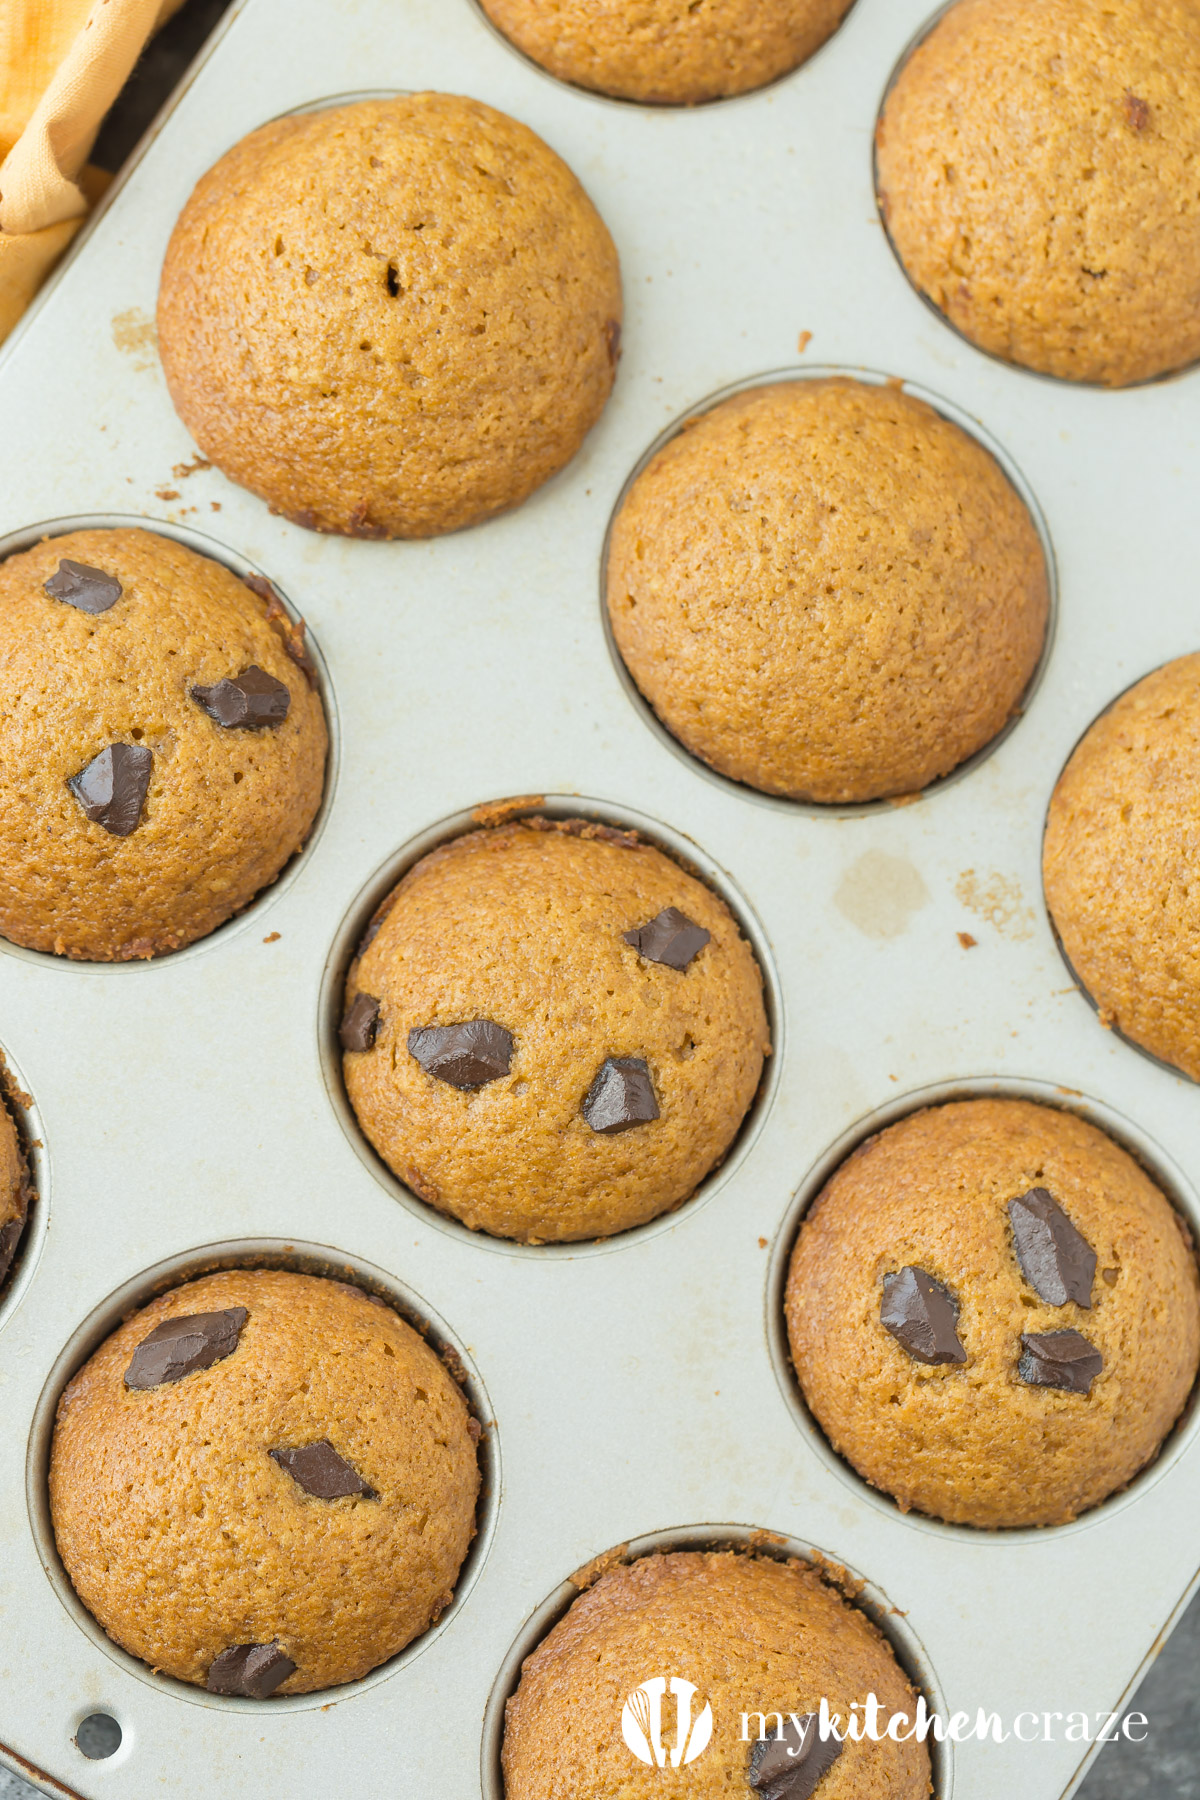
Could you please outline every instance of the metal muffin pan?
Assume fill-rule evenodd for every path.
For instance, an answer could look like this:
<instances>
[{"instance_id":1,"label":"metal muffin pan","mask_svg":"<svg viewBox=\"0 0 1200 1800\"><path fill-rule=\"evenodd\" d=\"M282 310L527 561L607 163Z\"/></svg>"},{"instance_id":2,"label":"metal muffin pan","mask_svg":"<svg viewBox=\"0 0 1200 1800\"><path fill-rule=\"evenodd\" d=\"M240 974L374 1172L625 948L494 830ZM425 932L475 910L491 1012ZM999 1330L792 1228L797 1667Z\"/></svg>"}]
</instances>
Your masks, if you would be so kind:
<instances>
[{"instance_id":1,"label":"metal muffin pan","mask_svg":"<svg viewBox=\"0 0 1200 1800\"><path fill-rule=\"evenodd\" d=\"M122 513L198 531L267 574L309 622L336 697L341 759L323 827L293 867L242 919L193 951L133 969L66 964L0 947L0 1042L36 1105L41 1167L33 1238L0 1310L0 1755L51 1793L111 1796L379 1791L495 1800L496 1689L563 1580L612 1545L769 1531L862 1572L921 1646L917 1671L952 1711L1108 1712L1129 1692L1196 1580L1200 1457L1190 1419L1129 1493L1064 1529L990 1536L905 1518L834 1463L788 1394L771 1307L800 1196L830 1153L905 1099L982 1080L1019 1092L1027 1082L1121 1120L1185 1205L1200 1159L1197 1089L1104 1031L1064 970L1040 896L1041 825L1054 779L1079 735L1115 694L1150 668L1196 647L1195 375L1117 394L1070 388L1008 368L966 346L916 297L891 254L874 205L871 146L877 106L898 57L927 14L926 0L861 0L813 62L760 94L687 112L611 103L555 83L499 40L470 0L244 0L38 306L0 354L0 535L73 514ZM589 189L619 244L628 302L623 356L614 399L574 463L511 516L428 544L352 542L304 533L210 470L175 476L196 454L168 403L151 335L158 271L169 230L194 181L230 144L270 115L377 85L468 92L524 119L566 158ZM376 1272L465 1353L491 1408L496 1469L486 1553L438 1630L373 1678L306 1704L223 1705L132 1665L64 1606L40 1510L47 1397L90 1324L215 1247L270 1242ZM855 813L771 804L710 777L651 728L610 657L597 595L606 530L621 487L659 433L711 394L807 358L907 378L970 420L1020 469L1046 520L1060 586L1055 640L1023 717L989 756L918 803ZM537 796L639 825L707 870L761 939L780 1030L769 1105L697 1201L596 1251L506 1254L390 1192L344 1130L328 1061L332 976L367 897L413 849L503 795ZM1072 1790L1086 1746L964 1742L939 1772L943 1800L1055 1800ZM114 1757L89 1763L71 1741L82 1717L114 1715L125 1736Z\"/></svg>"}]
</instances>

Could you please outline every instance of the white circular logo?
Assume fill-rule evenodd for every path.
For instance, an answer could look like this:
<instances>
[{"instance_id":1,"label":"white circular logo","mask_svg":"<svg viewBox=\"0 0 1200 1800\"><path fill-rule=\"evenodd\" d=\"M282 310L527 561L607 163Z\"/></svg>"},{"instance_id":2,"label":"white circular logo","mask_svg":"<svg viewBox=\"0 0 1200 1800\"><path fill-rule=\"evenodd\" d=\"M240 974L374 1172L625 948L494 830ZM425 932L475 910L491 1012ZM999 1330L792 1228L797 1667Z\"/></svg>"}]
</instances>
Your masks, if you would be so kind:
<instances>
[{"instance_id":1,"label":"white circular logo","mask_svg":"<svg viewBox=\"0 0 1200 1800\"><path fill-rule=\"evenodd\" d=\"M621 1726L624 1743L641 1762L652 1766L677 1768L690 1763L700 1756L710 1743L713 1727L712 1709L707 1700L696 1718L692 1718L692 1700L697 1691L695 1684L674 1676L669 1679L658 1676L643 1682L627 1697L622 1710ZM662 1742L662 1713L664 1696L669 1691L676 1698L676 1739L669 1749Z\"/></svg>"}]
</instances>

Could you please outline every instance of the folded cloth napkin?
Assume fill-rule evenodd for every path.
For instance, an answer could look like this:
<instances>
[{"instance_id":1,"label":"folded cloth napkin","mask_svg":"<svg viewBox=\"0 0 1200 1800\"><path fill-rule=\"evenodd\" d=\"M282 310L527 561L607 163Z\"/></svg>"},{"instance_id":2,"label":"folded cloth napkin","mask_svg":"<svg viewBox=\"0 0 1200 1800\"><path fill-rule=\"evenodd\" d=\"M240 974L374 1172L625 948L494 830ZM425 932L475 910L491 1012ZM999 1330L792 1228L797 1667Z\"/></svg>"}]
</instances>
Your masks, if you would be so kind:
<instances>
[{"instance_id":1,"label":"folded cloth napkin","mask_svg":"<svg viewBox=\"0 0 1200 1800\"><path fill-rule=\"evenodd\" d=\"M179 6L181 0L0 0L0 249L0 341L10 331L81 224L90 204L107 183L103 172L83 168L97 131L153 30Z\"/></svg>"}]
</instances>

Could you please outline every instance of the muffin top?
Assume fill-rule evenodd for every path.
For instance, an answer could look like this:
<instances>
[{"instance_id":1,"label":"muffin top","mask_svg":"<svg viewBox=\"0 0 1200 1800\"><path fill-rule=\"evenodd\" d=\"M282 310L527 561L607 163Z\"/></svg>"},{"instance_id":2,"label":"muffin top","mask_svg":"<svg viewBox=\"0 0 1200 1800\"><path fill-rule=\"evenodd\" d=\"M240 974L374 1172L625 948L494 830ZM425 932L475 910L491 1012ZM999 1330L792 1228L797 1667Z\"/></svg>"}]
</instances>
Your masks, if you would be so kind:
<instances>
[{"instance_id":1,"label":"muffin top","mask_svg":"<svg viewBox=\"0 0 1200 1800\"><path fill-rule=\"evenodd\" d=\"M4 1281L14 1258L25 1221L28 1202L26 1167L15 1125L0 1091L0 1285Z\"/></svg>"},{"instance_id":2,"label":"muffin top","mask_svg":"<svg viewBox=\"0 0 1200 1800\"><path fill-rule=\"evenodd\" d=\"M657 453L633 484L614 520L606 594L616 645L642 693L686 748L723 774L770 793L823 802L852 802L916 792L988 743L1015 711L1040 655L1048 612L1048 580L1040 541L1028 510L993 458L974 439L900 387L837 378L799 380L742 391L689 423Z\"/></svg>"},{"instance_id":3,"label":"muffin top","mask_svg":"<svg viewBox=\"0 0 1200 1800\"><path fill-rule=\"evenodd\" d=\"M148 530L83 530L49 540L0 564L0 931L20 945L87 960L127 960L173 950L204 936L247 904L303 845L323 790L327 735L321 701L303 665L303 639L275 599L265 599L219 564Z\"/></svg>"},{"instance_id":4,"label":"muffin top","mask_svg":"<svg viewBox=\"0 0 1200 1800\"><path fill-rule=\"evenodd\" d=\"M884 1720L899 1712L913 1718L916 1696L878 1629L807 1565L727 1552L677 1552L651 1555L606 1573L579 1598L523 1665L520 1685L506 1707L503 1764L506 1800L556 1800L583 1793L591 1800L644 1800L684 1792L698 1800L727 1800L733 1793L810 1794L811 1785L771 1789L765 1773L753 1781L766 1749L743 1737L742 1715L766 1714L768 1737L777 1729L773 1714L819 1715L822 1699L842 1721L874 1691ZM930 1758L923 1742L846 1742L820 1783L818 1800L923 1800L930 1790ZM711 1738L684 1768L648 1766L629 1741L653 1748L655 1702L659 1715L659 1741L668 1751L677 1743L677 1710L703 1735L703 1708L711 1708ZM657 1671L674 1671L695 1693L647 1695Z\"/></svg>"},{"instance_id":5,"label":"muffin top","mask_svg":"<svg viewBox=\"0 0 1200 1800\"><path fill-rule=\"evenodd\" d=\"M568 167L529 128L474 100L425 92L274 120L238 143L201 179L175 227L164 263L158 309L159 343L171 398L198 445L224 472L302 526L364 537L426 537L475 523L521 501L569 460L600 413L613 381L622 312L618 258L604 224Z\"/></svg>"},{"instance_id":6,"label":"muffin top","mask_svg":"<svg viewBox=\"0 0 1200 1800\"><path fill-rule=\"evenodd\" d=\"M1044 881L1047 903L1071 967L1100 1009L1101 1018L1149 1051L1200 1081L1200 890L1194 873L1200 849L1200 653L1165 664L1126 692L1088 730L1060 777L1051 800L1044 843Z\"/></svg>"},{"instance_id":7,"label":"muffin top","mask_svg":"<svg viewBox=\"0 0 1200 1800\"><path fill-rule=\"evenodd\" d=\"M911 280L969 340L998 357L1053 376L1117 387L1180 369L1200 357L1200 218L1193 171L1200 156L1200 2L1193 0L958 0L914 51L888 95L876 132L879 199L891 240Z\"/></svg>"},{"instance_id":8,"label":"muffin top","mask_svg":"<svg viewBox=\"0 0 1200 1800\"><path fill-rule=\"evenodd\" d=\"M58 1550L79 1597L115 1641L159 1670L217 1692L257 1698L312 1691L359 1678L410 1643L448 1605L472 1536L479 1479L475 1446L478 1431L459 1388L432 1349L387 1306L344 1283L285 1272L234 1270L201 1278L163 1296L122 1324L72 1380L60 1400L51 1456L50 1497Z\"/></svg>"},{"instance_id":9,"label":"muffin top","mask_svg":"<svg viewBox=\"0 0 1200 1800\"><path fill-rule=\"evenodd\" d=\"M637 836L577 821L532 820L468 833L430 854L409 873L380 909L348 977L342 1038L348 1095L365 1133L391 1168L422 1198L475 1228L531 1242L603 1236L650 1219L688 1197L727 1150L755 1093L769 1044L758 964L727 907L709 888Z\"/></svg>"},{"instance_id":10,"label":"muffin top","mask_svg":"<svg viewBox=\"0 0 1200 1800\"><path fill-rule=\"evenodd\" d=\"M911 1115L866 1142L834 1173L801 1226L785 1297L790 1346L805 1399L835 1448L870 1482L909 1507L954 1522L990 1527L1048 1525L1070 1520L1125 1484L1153 1456L1184 1405L1200 1359L1200 1286L1189 1236L1179 1216L1143 1169L1105 1134L1073 1115L1026 1101L986 1099L952 1103Z\"/></svg>"},{"instance_id":11,"label":"muffin top","mask_svg":"<svg viewBox=\"0 0 1200 1800\"><path fill-rule=\"evenodd\" d=\"M518 48L560 80L623 99L658 104L694 104L739 94L766 85L805 62L838 26L851 0L725 0L719 7L697 6L693 0L481 0L486 14Z\"/></svg>"}]
</instances>

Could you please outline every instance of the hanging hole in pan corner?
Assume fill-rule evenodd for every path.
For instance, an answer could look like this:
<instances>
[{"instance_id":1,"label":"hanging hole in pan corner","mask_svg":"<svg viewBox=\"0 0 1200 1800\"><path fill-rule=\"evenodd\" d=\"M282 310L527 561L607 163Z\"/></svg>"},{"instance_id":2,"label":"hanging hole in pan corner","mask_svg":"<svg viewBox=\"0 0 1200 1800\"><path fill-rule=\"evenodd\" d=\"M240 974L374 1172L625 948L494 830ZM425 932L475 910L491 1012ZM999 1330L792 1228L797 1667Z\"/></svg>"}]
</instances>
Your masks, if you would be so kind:
<instances>
[{"instance_id":1,"label":"hanging hole in pan corner","mask_svg":"<svg viewBox=\"0 0 1200 1800\"><path fill-rule=\"evenodd\" d=\"M118 1721L107 1712L90 1713L81 1720L74 1735L74 1741L81 1754L90 1760L104 1760L113 1756L120 1747L123 1739L122 1729Z\"/></svg>"}]
</instances>

